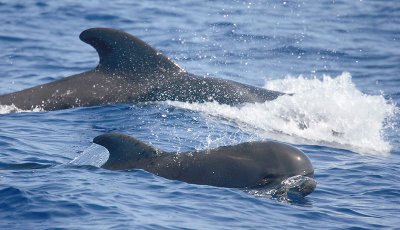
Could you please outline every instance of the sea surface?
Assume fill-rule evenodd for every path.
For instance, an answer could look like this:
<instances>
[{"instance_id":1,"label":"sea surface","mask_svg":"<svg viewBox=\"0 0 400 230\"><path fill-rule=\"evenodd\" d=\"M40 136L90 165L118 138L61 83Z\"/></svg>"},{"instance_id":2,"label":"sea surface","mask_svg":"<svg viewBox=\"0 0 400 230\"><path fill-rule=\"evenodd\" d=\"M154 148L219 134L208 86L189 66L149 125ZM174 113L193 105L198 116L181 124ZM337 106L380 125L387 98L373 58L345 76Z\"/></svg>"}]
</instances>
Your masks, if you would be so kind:
<instances>
[{"instance_id":1,"label":"sea surface","mask_svg":"<svg viewBox=\"0 0 400 230\"><path fill-rule=\"evenodd\" d=\"M143 1L82 1L0 0L0 95L56 80L94 68L99 60L94 49L78 39L80 32L90 27L110 27L126 31L142 39L172 58L187 71L201 76L208 75L293 94L270 102L232 106L210 103L158 102L142 104L121 104L54 111L23 111L0 105L0 229L400 229L400 137L399 133L400 71L400 2L396 0L375 1L371 0L272 1L264 0L245 1L241 0L201 1L189 0L163 1L159 0ZM291 144L305 152L315 167L316 190L306 198L277 197L266 191L254 191L189 184L162 178L141 170L110 171L98 167L94 159L82 158L88 154L95 154L91 148L93 137L110 132L126 133L166 151L181 152L259 140L276 140ZM78 165L70 163L79 161L85 164Z\"/></svg>"}]
</instances>

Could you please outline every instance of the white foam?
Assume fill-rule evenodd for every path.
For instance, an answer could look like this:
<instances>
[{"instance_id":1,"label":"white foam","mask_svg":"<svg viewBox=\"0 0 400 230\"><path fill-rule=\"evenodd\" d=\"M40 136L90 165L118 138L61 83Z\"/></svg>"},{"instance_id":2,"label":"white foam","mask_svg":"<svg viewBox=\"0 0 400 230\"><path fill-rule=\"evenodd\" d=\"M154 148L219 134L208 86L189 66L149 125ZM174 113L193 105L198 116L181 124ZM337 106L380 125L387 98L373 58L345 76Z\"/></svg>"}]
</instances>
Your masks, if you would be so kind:
<instances>
[{"instance_id":1,"label":"white foam","mask_svg":"<svg viewBox=\"0 0 400 230\"><path fill-rule=\"evenodd\" d=\"M384 132L396 112L396 107L381 95L366 95L359 91L353 84L349 73L343 73L335 78L324 76L321 80L316 78L308 79L301 76L297 77L289 76L283 79L270 81L264 86L268 89L294 94L282 96L275 100L263 103L247 104L240 106L233 106L223 105L213 102L202 104L198 103L166 102L171 105L186 109L202 112L208 115L224 117L235 121L241 129L248 130L261 138L276 139L297 144L318 144L346 149L361 153L367 153L381 155L389 155L392 146L384 137Z\"/></svg>"},{"instance_id":2,"label":"white foam","mask_svg":"<svg viewBox=\"0 0 400 230\"><path fill-rule=\"evenodd\" d=\"M36 108L29 110L24 110L20 109L14 105L13 104L11 105L0 105L0 114L16 113L27 112L40 112L44 110L40 108Z\"/></svg>"}]
</instances>

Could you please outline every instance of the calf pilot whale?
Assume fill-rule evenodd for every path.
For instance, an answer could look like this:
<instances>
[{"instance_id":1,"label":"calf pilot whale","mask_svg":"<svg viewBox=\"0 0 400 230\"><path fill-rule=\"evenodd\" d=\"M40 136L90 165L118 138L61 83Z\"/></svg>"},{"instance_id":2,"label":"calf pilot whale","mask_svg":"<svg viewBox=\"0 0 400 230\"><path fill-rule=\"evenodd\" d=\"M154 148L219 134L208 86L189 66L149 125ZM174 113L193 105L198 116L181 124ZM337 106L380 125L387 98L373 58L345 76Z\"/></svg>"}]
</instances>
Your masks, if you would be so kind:
<instances>
[{"instance_id":1,"label":"calf pilot whale","mask_svg":"<svg viewBox=\"0 0 400 230\"><path fill-rule=\"evenodd\" d=\"M80 39L94 47L99 55L99 64L94 69L56 81L0 96L0 105L13 105L20 109L27 110L38 108L49 111L78 107L84 107L108 104L171 100L187 102L201 102L216 101L222 104L234 105L244 103L262 102L275 99L284 93L268 90L232 81L210 77L196 76L187 72L181 68L172 60L141 40L127 33L109 28L93 28L83 31L80 35Z\"/></svg>"},{"instance_id":2,"label":"calf pilot whale","mask_svg":"<svg viewBox=\"0 0 400 230\"><path fill-rule=\"evenodd\" d=\"M150 146L143 142L127 135L114 133L97 136L93 140L93 142L106 148L109 153L109 159L100 167L112 170L141 169L162 177L169 179L184 181L188 183L233 188L255 188L272 186L277 184L288 178L300 175L310 178L314 178L314 169L308 157L301 151L289 145L273 141L259 142L248 142L230 146L224 146L213 149L175 154L162 151ZM314 180L296 192L305 197L315 189L316 184Z\"/></svg>"}]
</instances>

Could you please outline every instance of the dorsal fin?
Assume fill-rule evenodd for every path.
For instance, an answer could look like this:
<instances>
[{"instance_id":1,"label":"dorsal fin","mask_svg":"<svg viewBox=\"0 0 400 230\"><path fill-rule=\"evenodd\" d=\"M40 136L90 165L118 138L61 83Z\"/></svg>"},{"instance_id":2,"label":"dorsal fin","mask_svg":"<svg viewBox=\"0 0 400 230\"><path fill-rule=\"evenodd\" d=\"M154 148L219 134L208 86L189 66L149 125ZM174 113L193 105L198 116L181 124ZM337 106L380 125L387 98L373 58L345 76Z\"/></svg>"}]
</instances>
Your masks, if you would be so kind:
<instances>
[{"instance_id":1,"label":"dorsal fin","mask_svg":"<svg viewBox=\"0 0 400 230\"><path fill-rule=\"evenodd\" d=\"M106 163L102 166L103 168L112 169L128 168L134 168L137 161L144 158L148 158L154 156L158 153L158 150L146 144L141 141L127 135L114 133L104 134L96 137L92 140L96 144L102 145L104 147L108 150L110 154L109 158Z\"/></svg>"},{"instance_id":2,"label":"dorsal fin","mask_svg":"<svg viewBox=\"0 0 400 230\"><path fill-rule=\"evenodd\" d=\"M84 31L80 34L80 39L94 47L98 53L100 60L98 68L105 71L128 74L132 72L138 74L170 72L175 73L184 71L178 65L160 52L136 37L124 32L108 28L92 28Z\"/></svg>"}]
</instances>

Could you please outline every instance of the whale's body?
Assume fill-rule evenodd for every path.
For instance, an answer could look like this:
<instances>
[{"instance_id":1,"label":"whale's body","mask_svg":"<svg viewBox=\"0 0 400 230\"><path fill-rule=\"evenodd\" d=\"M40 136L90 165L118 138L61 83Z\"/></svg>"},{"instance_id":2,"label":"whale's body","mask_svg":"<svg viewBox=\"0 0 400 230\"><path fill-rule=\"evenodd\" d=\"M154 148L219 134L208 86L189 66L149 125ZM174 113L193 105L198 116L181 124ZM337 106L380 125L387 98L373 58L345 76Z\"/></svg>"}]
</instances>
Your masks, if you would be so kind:
<instances>
[{"instance_id":1,"label":"whale's body","mask_svg":"<svg viewBox=\"0 0 400 230\"><path fill-rule=\"evenodd\" d=\"M82 32L80 36L81 40L91 45L97 50L100 60L98 66L90 71L70 76L60 80L12 93L0 96L0 105L13 105L20 109L28 110L35 108L40 108L44 110L57 110L85 106L121 103L130 103L171 100L189 102L199 102L216 101L222 104L232 105L249 102L262 102L275 99L283 93L268 90L232 81L210 77L201 77L188 73L167 57L141 40L125 32L106 28L92 28Z\"/></svg>"},{"instance_id":2,"label":"whale's body","mask_svg":"<svg viewBox=\"0 0 400 230\"><path fill-rule=\"evenodd\" d=\"M167 57L139 39L124 32L112 29L100 28L94 28L83 31L80 36L81 40L91 45L97 50L100 60L97 67L89 71L71 76L60 80L12 93L0 96L0 105L13 105L20 109L27 110L38 108L45 110L57 110L77 107L121 103L130 103L171 100L189 102L201 102L216 101L222 104L234 105L244 103L262 102L275 99L283 93L268 90L232 81L208 77L200 77L186 72ZM281 181L292 176L300 175L313 178L314 171L310 161L305 154L293 147L277 142L252 142L195 152L178 154L168 153L156 149L140 141L128 136L120 134L105 134L95 138L92 142L104 146L111 153L107 161L102 167L108 169L142 169L166 178L184 181L188 183L237 188L247 188L260 187ZM302 190L303 196L311 193L315 189L315 184L311 183L307 190Z\"/></svg>"},{"instance_id":3,"label":"whale's body","mask_svg":"<svg viewBox=\"0 0 400 230\"><path fill-rule=\"evenodd\" d=\"M94 138L93 142L104 147L108 150L110 155L108 160L104 163L103 168L114 170L133 169L143 169L156 175L171 179L183 181L189 183L235 188L249 188L262 187L276 184L287 178L299 175L312 178L314 177L314 169L308 157L301 151L291 146L282 143L270 141L262 142L249 142L231 146L225 146L213 149L209 149L201 151L189 152L177 154L164 152L154 148L132 137L121 134L104 134ZM312 183L302 189L301 193L304 196L312 192L316 186Z\"/></svg>"}]
</instances>

